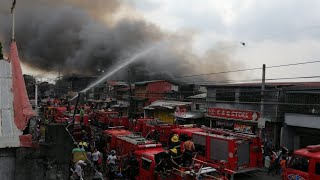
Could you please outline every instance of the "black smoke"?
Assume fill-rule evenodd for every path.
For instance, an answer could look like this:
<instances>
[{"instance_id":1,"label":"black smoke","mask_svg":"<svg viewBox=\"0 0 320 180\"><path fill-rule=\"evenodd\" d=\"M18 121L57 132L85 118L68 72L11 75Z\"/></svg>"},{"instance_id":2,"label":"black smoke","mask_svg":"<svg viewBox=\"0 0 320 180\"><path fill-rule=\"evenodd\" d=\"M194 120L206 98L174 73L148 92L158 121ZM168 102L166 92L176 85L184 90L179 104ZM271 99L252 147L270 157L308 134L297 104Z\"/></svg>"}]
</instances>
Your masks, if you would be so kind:
<instances>
[{"instance_id":1,"label":"black smoke","mask_svg":"<svg viewBox=\"0 0 320 180\"><path fill-rule=\"evenodd\" d=\"M18 0L16 7L16 36L21 60L33 68L44 71L55 72L60 71L65 75L75 74L82 75L96 75L105 72L118 65L124 59L153 45L165 40L164 45L159 46L150 53L116 74L114 78L122 79L131 76L132 80L165 79L173 79L178 76L225 70L227 69L228 57L224 54L210 53L206 56L201 58L208 59L208 61L200 61L200 58L192 54L190 46L184 44L189 44L191 37L175 35L163 32L156 26L148 22L141 18L123 18L116 20L114 16L125 3L117 0ZM11 26L10 1L6 2L1 1L0 10L0 41L4 42L7 48L10 41ZM226 79L225 75L214 79Z\"/></svg>"}]
</instances>

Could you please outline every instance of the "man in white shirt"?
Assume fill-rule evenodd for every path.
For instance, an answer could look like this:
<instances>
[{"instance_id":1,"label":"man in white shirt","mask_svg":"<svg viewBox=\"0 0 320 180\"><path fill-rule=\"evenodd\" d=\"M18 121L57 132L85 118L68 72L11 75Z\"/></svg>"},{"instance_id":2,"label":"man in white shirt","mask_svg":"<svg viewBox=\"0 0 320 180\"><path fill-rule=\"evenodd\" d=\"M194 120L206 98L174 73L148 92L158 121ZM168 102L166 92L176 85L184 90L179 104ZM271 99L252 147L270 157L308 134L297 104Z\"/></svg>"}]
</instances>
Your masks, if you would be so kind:
<instances>
[{"instance_id":1,"label":"man in white shirt","mask_svg":"<svg viewBox=\"0 0 320 180\"><path fill-rule=\"evenodd\" d=\"M91 156L92 156L92 160L94 164L94 165L97 169L98 165L98 162L101 156L101 154L95 147L94 151Z\"/></svg>"},{"instance_id":2,"label":"man in white shirt","mask_svg":"<svg viewBox=\"0 0 320 180\"><path fill-rule=\"evenodd\" d=\"M79 180L83 180L84 174L82 167L82 166L86 166L86 163L84 161L80 160L75 164L74 168L74 172L76 176L76 179Z\"/></svg>"},{"instance_id":3,"label":"man in white shirt","mask_svg":"<svg viewBox=\"0 0 320 180\"><path fill-rule=\"evenodd\" d=\"M110 165L115 165L116 163L117 158L116 153L116 151L114 150L112 150L110 155L108 156L107 160L107 164Z\"/></svg>"}]
</instances>

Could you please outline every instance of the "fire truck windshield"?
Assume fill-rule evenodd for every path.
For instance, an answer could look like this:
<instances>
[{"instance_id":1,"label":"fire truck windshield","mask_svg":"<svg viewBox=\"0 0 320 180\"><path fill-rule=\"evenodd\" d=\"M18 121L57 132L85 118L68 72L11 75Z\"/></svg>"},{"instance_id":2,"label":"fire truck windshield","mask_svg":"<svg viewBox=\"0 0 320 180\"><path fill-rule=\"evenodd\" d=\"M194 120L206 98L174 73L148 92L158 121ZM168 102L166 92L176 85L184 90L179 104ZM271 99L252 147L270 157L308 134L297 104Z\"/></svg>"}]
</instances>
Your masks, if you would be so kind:
<instances>
[{"instance_id":1,"label":"fire truck windshield","mask_svg":"<svg viewBox=\"0 0 320 180\"><path fill-rule=\"evenodd\" d=\"M289 168L305 172L308 172L309 166L309 158L302 156L293 156L288 166Z\"/></svg>"}]
</instances>

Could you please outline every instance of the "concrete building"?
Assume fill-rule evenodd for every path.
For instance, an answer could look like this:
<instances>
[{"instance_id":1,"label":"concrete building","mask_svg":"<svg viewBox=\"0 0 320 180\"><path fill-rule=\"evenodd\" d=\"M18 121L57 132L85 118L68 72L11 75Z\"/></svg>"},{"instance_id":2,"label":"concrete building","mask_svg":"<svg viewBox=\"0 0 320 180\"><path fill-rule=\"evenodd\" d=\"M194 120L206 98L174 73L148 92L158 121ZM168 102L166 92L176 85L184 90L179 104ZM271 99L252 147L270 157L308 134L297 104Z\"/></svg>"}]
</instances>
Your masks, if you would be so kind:
<instances>
[{"instance_id":1,"label":"concrete building","mask_svg":"<svg viewBox=\"0 0 320 180\"><path fill-rule=\"evenodd\" d=\"M294 150L305 147L308 145L320 144L320 86L320 82L309 82L307 83L297 83L293 86L282 89L285 93L285 99L284 103L282 107L283 112L284 120L283 126L281 130L281 145L285 146L289 149Z\"/></svg>"},{"instance_id":2,"label":"concrete building","mask_svg":"<svg viewBox=\"0 0 320 180\"><path fill-rule=\"evenodd\" d=\"M167 96L165 95L175 92L177 92L179 89L178 85L176 85L172 83L165 80L155 80L151 81L136 82L135 85L132 101L133 104L132 104L134 112L137 116L143 116L143 112L144 112L143 108L158 100L162 100L166 98Z\"/></svg>"},{"instance_id":3,"label":"concrete building","mask_svg":"<svg viewBox=\"0 0 320 180\"><path fill-rule=\"evenodd\" d=\"M228 129L253 134L258 134L259 131L258 126L258 120L261 116L261 84L231 84L229 85L211 85L207 86L207 111L206 115L211 127L215 127ZM283 87L289 86L289 84L281 83L266 83L266 89L264 93L264 102L263 118L267 119L266 125L262 132L264 138L272 139L275 146L279 143L280 131L283 120L280 111L279 101L280 103L283 99L283 93L279 90Z\"/></svg>"}]
</instances>

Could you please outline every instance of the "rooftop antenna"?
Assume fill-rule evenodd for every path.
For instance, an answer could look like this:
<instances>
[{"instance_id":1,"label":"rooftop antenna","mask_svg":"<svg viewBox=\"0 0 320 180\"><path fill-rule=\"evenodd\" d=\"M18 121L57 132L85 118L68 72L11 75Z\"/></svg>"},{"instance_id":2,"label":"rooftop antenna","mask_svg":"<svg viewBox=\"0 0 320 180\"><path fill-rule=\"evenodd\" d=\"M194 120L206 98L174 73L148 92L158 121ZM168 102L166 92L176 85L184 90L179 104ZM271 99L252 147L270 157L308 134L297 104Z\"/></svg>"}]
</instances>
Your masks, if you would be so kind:
<instances>
[{"instance_id":1,"label":"rooftop antenna","mask_svg":"<svg viewBox=\"0 0 320 180\"><path fill-rule=\"evenodd\" d=\"M15 16L14 11L16 3L16 0L13 0L11 9L12 19L12 41L15 41Z\"/></svg>"}]
</instances>

